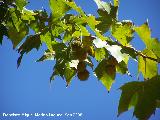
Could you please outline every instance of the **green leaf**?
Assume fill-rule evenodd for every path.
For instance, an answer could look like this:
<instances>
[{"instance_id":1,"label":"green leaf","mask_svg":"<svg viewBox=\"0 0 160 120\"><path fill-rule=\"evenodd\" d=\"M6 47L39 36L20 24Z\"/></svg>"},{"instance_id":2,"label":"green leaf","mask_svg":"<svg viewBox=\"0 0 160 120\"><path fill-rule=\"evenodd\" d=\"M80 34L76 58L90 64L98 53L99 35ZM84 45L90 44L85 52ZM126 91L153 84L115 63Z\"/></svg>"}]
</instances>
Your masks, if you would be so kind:
<instances>
[{"instance_id":1,"label":"green leaf","mask_svg":"<svg viewBox=\"0 0 160 120\"><path fill-rule=\"evenodd\" d=\"M113 25L112 28L111 33L112 31L112 36L116 38L116 40L117 40L123 45L127 45L133 38L133 34L134 32L132 28L133 26L132 22L128 21L126 22L118 22Z\"/></svg>"},{"instance_id":2,"label":"green leaf","mask_svg":"<svg viewBox=\"0 0 160 120\"><path fill-rule=\"evenodd\" d=\"M25 9L27 8L24 8L21 15L21 19L24 20L28 21L29 25L31 20L32 21L35 20L35 15L36 17L37 13L35 13L31 10Z\"/></svg>"},{"instance_id":3,"label":"green leaf","mask_svg":"<svg viewBox=\"0 0 160 120\"><path fill-rule=\"evenodd\" d=\"M66 67L64 71L64 76L66 80L67 85L66 85L67 87L70 83L72 79L75 75L76 74L75 70L71 69L73 68L67 67Z\"/></svg>"},{"instance_id":4,"label":"green leaf","mask_svg":"<svg viewBox=\"0 0 160 120\"><path fill-rule=\"evenodd\" d=\"M100 16L100 18L99 16L96 20L101 22L97 25L96 24L96 28L102 32L103 33L107 32L110 28L112 24L112 19L110 15L105 11L101 10L98 10L98 12Z\"/></svg>"},{"instance_id":5,"label":"green leaf","mask_svg":"<svg viewBox=\"0 0 160 120\"><path fill-rule=\"evenodd\" d=\"M13 27L12 23L8 23L7 25L8 29L8 36L11 40L13 44L13 48L17 48L16 47L23 39L28 33L29 31L28 27L24 24L22 23L19 27L19 33L14 26Z\"/></svg>"},{"instance_id":6,"label":"green leaf","mask_svg":"<svg viewBox=\"0 0 160 120\"><path fill-rule=\"evenodd\" d=\"M113 23L117 20L117 11L118 7L116 7L108 3L106 3L108 10L101 9L97 9L99 10L97 11L99 15L99 16L96 20L101 22L97 25L96 24L96 28L102 32L102 33L106 33L110 28Z\"/></svg>"},{"instance_id":7,"label":"green leaf","mask_svg":"<svg viewBox=\"0 0 160 120\"><path fill-rule=\"evenodd\" d=\"M151 49L153 53L159 58L160 58L160 41L157 40L159 39L153 38L152 39L149 47L150 51Z\"/></svg>"},{"instance_id":8,"label":"green leaf","mask_svg":"<svg viewBox=\"0 0 160 120\"><path fill-rule=\"evenodd\" d=\"M116 72L116 70L115 65L113 65L111 60L105 60L105 59L101 61L96 68L94 72L95 72L95 74L97 77L102 83L106 88L108 91L110 90L115 78Z\"/></svg>"},{"instance_id":9,"label":"green leaf","mask_svg":"<svg viewBox=\"0 0 160 120\"><path fill-rule=\"evenodd\" d=\"M65 0L61 0L63 1L70 7L74 10L78 12L79 13L81 14L79 15L86 16L84 12L81 8L77 6L75 2L72 0L67 1Z\"/></svg>"},{"instance_id":10,"label":"green leaf","mask_svg":"<svg viewBox=\"0 0 160 120\"><path fill-rule=\"evenodd\" d=\"M65 44L64 43L52 42L52 46L53 50L55 53L55 58L58 60L62 60L63 61L68 60L68 56L69 58L68 54L68 50Z\"/></svg>"},{"instance_id":11,"label":"green leaf","mask_svg":"<svg viewBox=\"0 0 160 120\"><path fill-rule=\"evenodd\" d=\"M17 61L17 67L19 67L23 56L25 54L23 53L28 53L29 52L33 49L36 48L38 50L41 44L40 37L39 35L31 35L27 37L25 42L18 48L18 53L20 53L21 54Z\"/></svg>"},{"instance_id":12,"label":"green leaf","mask_svg":"<svg viewBox=\"0 0 160 120\"><path fill-rule=\"evenodd\" d=\"M50 52L50 50L46 50L48 51L45 51L44 55L35 62L42 62L48 60L54 60L55 52L54 51Z\"/></svg>"},{"instance_id":13,"label":"green leaf","mask_svg":"<svg viewBox=\"0 0 160 120\"><path fill-rule=\"evenodd\" d=\"M108 12L109 14L111 9L110 7L110 4L106 2L99 0L94 0L98 7L98 9L101 9Z\"/></svg>"},{"instance_id":14,"label":"green leaf","mask_svg":"<svg viewBox=\"0 0 160 120\"><path fill-rule=\"evenodd\" d=\"M139 56L138 61L138 72L142 72L143 75L145 79L148 79L149 77L149 79L157 75L158 73L158 71L157 62L154 61L147 58L143 58L142 56ZM156 58L156 57L153 53L152 51L145 49L146 50L142 51L143 54L149 57Z\"/></svg>"},{"instance_id":15,"label":"green leaf","mask_svg":"<svg viewBox=\"0 0 160 120\"><path fill-rule=\"evenodd\" d=\"M21 21L20 16L19 14L15 14L19 12L14 8L11 8L9 9L13 23L17 31L20 32L20 28L22 24L25 24Z\"/></svg>"},{"instance_id":16,"label":"green leaf","mask_svg":"<svg viewBox=\"0 0 160 120\"><path fill-rule=\"evenodd\" d=\"M52 44L51 33L49 31L44 34L40 35L40 38L42 42L46 43L47 46L50 51L53 51Z\"/></svg>"},{"instance_id":17,"label":"green leaf","mask_svg":"<svg viewBox=\"0 0 160 120\"><path fill-rule=\"evenodd\" d=\"M116 67L117 72L121 73L122 74L126 74L128 71L127 64L123 61L122 61L119 63L118 64Z\"/></svg>"},{"instance_id":18,"label":"green leaf","mask_svg":"<svg viewBox=\"0 0 160 120\"><path fill-rule=\"evenodd\" d=\"M2 44L3 36L5 36L3 35L8 36L7 30L6 26L5 26L2 24L0 24L0 44Z\"/></svg>"},{"instance_id":19,"label":"green leaf","mask_svg":"<svg viewBox=\"0 0 160 120\"><path fill-rule=\"evenodd\" d=\"M122 92L119 103L118 110L118 115L119 115L124 112L128 110L130 106L131 102L134 97L134 94L135 96L141 87L141 84L139 82L133 81L135 82L131 82L127 83L120 88L122 91Z\"/></svg>"},{"instance_id":20,"label":"green leaf","mask_svg":"<svg viewBox=\"0 0 160 120\"><path fill-rule=\"evenodd\" d=\"M102 61L105 57L106 59L106 49L104 48L97 48L95 51L95 59L98 61Z\"/></svg>"},{"instance_id":21,"label":"green leaf","mask_svg":"<svg viewBox=\"0 0 160 120\"><path fill-rule=\"evenodd\" d=\"M134 28L136 32L139 36L143 42L144 42L148 49L149 45L150 47L151 39L151 33L150 29L148 25L148 22L147 22L142 25L138 27L136 27Z\"/></svg>"},{"instance_id":22,"label":"green leaf","mask_svg":"<svg viewBox=\"0 0 160 120\"><path fill-rule=\"evenodd\" d=\"M18 8L18 10L22 11L24 6L26 6L28 2L26 1L28 0L15 0L17 8Z\"/></svg>"},{"instance_id":23,"label":"green leaf","mask_svg":"<svg viewBox=\"0 0 160 120\"><path fill-rule=\"evenodd\" d=\"M69 9L70 11L70 7L63 1L65 0L50 0L50 6L52 13L53 17L52 15L54 21L55 18L55 20L61 18Z\"/></svg>"},{"instance_id":24,"label":"green leaf","mask_svg":"<svg viewBox=\"0 0 160 120\"><path fill-rule=\"evenodd\" d=\"M124 85L120 88L122 90L122 94L120 100L118 112L120 114L125 111L127 111L132 100L133 99L135 99L136 102L133 104L135 108L134 111L134 115L141 120L145 120L149 119L150 116L155 112L156 108L157 100L160 100L160 89L159 91L160 85L160 76L156 76L147 81L139 82L131 82ZM134 96L136 93L137 95L136 100Z\"/></svg>"},{"instance_id":25,"label":"green leaf","mask_svg":"<svg viewBox=\"0 0 160 120\"><path fill-rule=\"evenodd\" d=\"M123 46L121 50L121 52L127 54L131 57L136 60L138 58L135 58L139 55L134 51L136 50L132 47L127 46L129 47L125 46Z\"/></svg>"},{"instance_id":26,"label":"green leaf","mask_svg":"<svg viewBox=\"0 0 160 120\"><path fill-rule=\"evenodd\" d=\"M74 37L78 38L84 36L90 36L90 34L86 28L87 27L81 26L83 25L79 25L76 27L76 31L72 34L72 37Z\"/></svg>"}]
</instances>

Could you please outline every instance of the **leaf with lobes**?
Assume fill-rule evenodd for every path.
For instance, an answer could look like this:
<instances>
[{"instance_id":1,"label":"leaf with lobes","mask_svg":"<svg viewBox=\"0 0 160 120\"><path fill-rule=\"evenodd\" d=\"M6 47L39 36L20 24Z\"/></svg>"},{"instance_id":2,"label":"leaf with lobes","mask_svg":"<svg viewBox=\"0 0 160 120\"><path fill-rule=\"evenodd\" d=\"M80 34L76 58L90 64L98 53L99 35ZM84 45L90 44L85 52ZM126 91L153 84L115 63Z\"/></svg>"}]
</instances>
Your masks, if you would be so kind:
<instances>
[{"instance_id":1,"label":"leaf with lobes","mask_svg":"<svg viewBox=\"0 0 160 120\"><path fill-rule=\"evenodd\" d=\"M98 65L94 71L96 76L102 83L106 88L108 91L110 90L112 85L114 82L114 81L116 74L116 68L114 64L112 64L112 60L110 59L107 60L105 59L101 61Z\"/></svg>"},{"instance_id":2,"label":"leaf with lobes","mask_svg":"<svg viewBox=\"0 0 160 120\"><path fill-rule=\"evenodd\" d=\"M134 98L134 104L132 104L134 107L134 112L133 114L140 120L145 120L149 119L150 116L155 112L157 104L157 100L158 102L160 99L160 89L159 91L160 85L160 76L155 76L150 79L146 81L139 82L135 81L134 82L130 82L124 85L120 88L122 90L122 94L120 100L118 109L118 113L119 115L124 112L128 110L130 105ZM136 95L136 99L135 100L135 95Z\"/></svg>"},{"instance_id":3,"label":"leaf with lobes","mask_svg":"<svg viewBox=\"0 0 160 120\"><path fill-rule=\"evenodd\" d=\"M27 5L28 1L26 0L15 0L16 5L19 11L22 11L25 6Z\"/></svg>"},{"instance_id":4,"label":"leaf with lobes","mask_svg":"<svg viewBox=\"0 0 160 120\"><path fill-rule=\"evenodd\" d=\"M150 79L158 74L158 66L157 62L141 56L139 56L138 61L138 72L142 72L143 75L145 79ZM152 58L156 58L156 57L152 51L147 49L143 50L142 52L144 55Z\"/></svg>"},{"instance_id":5,"label":"leaf with lobes","mask_svg":"<svg viewBox=\"0 0 160 120\"><path fill-rule=\"evenodd\" d=\"M31 35L27 37L25 42L18 48L18 53L20 53L21 54L17 61L17 67L19 67L23 56L25 52L26 54L29 53L32 49L36 48L38 50L41 45L40 36L41 35L36 34L38 35Z\"/></svg>"},{"instance_id":6,"label":"leaf with lobes","mask_svg":"<svg viewBox=\"0 0 160 120\"><path fill-rule=\"evenodd\" d=\"M57 21L56 20L61 18L63 15L64 17L64 15L67 11L71 9L71 7L67 5L64 1L65 0L49 0L50 6L52 13L53 21Z\"/></svg>"},{"instance_id":7,"label":"leaf with lobes","mask_svg":"<svg viewBox=\"0 0 160 120\"><path fill-rule=\"evenodd\" d=\"M121 22L118 22L113 25L112 24L111 32L113 37L117 40L123 45L125 46L126 45L133 39L133 34L134 32L133 27L133 23L130 21L125 21Z\"/></svg>"},{"instance_id":8,"label":"leaf with lobes","mask_svg":"<svg viewBox=\"0 0 160 120\"><path fill-rule=\"evenodd\" d=\"M112 24L116 21L117 21L117 11L118 7L116 5L116 7L114 6L110 3L105 3L106 9L101 8L100 7L97 11L99 15L99 17L95 19L98 21L100 21L100 22L97 26L96 24L96 28L102 32L102 33L106 33L110 28ZM103 3L103 1L100 2Z\"/></svg>"},{"instance_id":9,"label":"leaf with lobes","mask_svg":"<svg viewBox=\"0 0 160 120\"><path fill-rule=\"evenodd\" d=\"M8 22L7 26L6 24L8 31L8 36L11 40L13 45L13 48L17 48L16 47L23 39L28 33L29 32L29 28L23 23L19 26L19 33L14 26L13 25L13 24Z\"/></svg>"}]
</instances>

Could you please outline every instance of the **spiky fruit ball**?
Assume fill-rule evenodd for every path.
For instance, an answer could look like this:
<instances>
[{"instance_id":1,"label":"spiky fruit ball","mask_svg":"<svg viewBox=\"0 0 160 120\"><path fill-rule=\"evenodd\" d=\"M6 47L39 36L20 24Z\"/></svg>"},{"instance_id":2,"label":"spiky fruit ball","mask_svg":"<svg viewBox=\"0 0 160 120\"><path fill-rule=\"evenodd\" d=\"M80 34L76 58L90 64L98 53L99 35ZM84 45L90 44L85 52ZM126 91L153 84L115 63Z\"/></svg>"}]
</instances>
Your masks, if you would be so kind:
<instances>
[{"instance_id":1,"label":"spiky fruit ball","mask_svg":"<svg viewBox=\"0 0 160 120\"><path fill-rule=\"evenodd\" d=\"M83 72L78 72L77 75L80 81L86 81L89 77L89 71L85 69Z\"/></svg>"},{"instance_id":2,"label":"spiky fruit ball","mask_svg":"<svg viewBox=\"0 0 160 120\"><path fill-rule=\"evenodd\" d=\"M83 49L79 50L77 53L77 57L79 61L85 61L83 60L87 59L88 53Z\"/></svg>"},{"instance_id":3,"label":"spiky fruit ball","mask_svg":"<svg viewBox=\"0 0 160 120\"><path fill-rule=\"evenodd\" d=\"M86 68L86 63L83 61L82 61L78 63L77 68L78 73L79 72L83 72Z\"/></svg>"},{"instance_id":4,"label":"spiky fruit ball","mask_svg":"<svg viewBox=\"0 0 160 120\"><path fill-rule=\"evenodd\" d=\"M72 55L74 59L78 59L79 61L83 61L87 58L88 54L85 48L83 48L83 46L79 43L75 43L71 45L72 49Z\"/></svg>"}]
</instances>

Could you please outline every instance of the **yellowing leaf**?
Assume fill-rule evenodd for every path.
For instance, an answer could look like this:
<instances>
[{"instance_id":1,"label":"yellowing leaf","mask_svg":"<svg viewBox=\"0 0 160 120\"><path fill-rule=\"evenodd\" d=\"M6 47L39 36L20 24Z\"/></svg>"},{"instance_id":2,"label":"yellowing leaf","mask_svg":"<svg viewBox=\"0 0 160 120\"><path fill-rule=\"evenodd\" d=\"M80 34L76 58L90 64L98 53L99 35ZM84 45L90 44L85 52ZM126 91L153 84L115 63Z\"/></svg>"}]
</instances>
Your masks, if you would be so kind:
<instances>
[{"instance_id":1,"label":"yellowing leaf","mask_svg":"<svg viewBox=\"0 0 160 120\"><path fill-rule=\"evenodd\" d=\"M119 6L119 0L114 0L114 6Z\"/></svg>"},{"instance_id":2,"label":"yellowing leaf","mask_svg":"<svg viewBox=\"0 0 160 120\"><path fill-rule=\"evenodd\" d=\"M151 40L150 42L151 38L151 32L147 22L142 25L138 27L136 27L134 28L137 33L141 39L145 44L147 47L147 49L150 45Z\"/></svg>"},{"instance_id":3,"label":"yellowing leaf","mask_svg":"<svg viewBox=\"0 0 160 120\"><path fill-rule=\"evenodd\" d=\"M112 36L116 38L122 45L126 45L132 40L134 31L133 32L132 26L132 22L128 21L130 22L119 22L117 23L112 26L112 31L111 29L112 33Z\"/></svg>"},{"instance_id":4,"label":"yellowing leaf","mask_svg":"<svg viewBox=\"0 0 160 120\"><path fill-rule=\"evenodd\" d=\"M142 72L142 73L144 77L144 78L149 79L157 75L158 73L157 62L154 61L147 58L143 58L142 56L139 56L138 63L138 71L141 72ZM146 49L146 51L145 49L142 53L147 56L149 57L156 58L156 56L154 55L152 51Z\"/></svg>"},{"instance_id":5,"label":"yellowing leaf","mask_svg":"<svg viewBox=\"0 0 160 120\"><path fill-rule=\"evenodd\" d=\"M106 56L106 52L105 48L97 48L95 51L95 58L98 62L99 61L103 60Z\"/></svg>"}]
</instances>

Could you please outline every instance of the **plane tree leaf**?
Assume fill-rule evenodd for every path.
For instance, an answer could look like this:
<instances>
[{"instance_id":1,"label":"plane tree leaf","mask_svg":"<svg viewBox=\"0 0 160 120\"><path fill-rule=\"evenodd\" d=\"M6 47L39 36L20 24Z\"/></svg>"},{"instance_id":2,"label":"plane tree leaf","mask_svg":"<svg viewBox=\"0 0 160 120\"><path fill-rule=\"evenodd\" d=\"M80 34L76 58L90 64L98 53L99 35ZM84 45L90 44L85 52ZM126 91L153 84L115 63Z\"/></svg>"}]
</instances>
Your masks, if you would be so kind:
<instances>
[{"instance_id":1,"label":"plane tree leaf","mask_svg":"<svg viewBox=\"0 0 160 120\"><path fill-rule=\"evenodd\" d=\"M2 24L0 24L0 44L2 44L3 36L5 36L3 35L8 36L7 30L6 26L5 26Z\"/></svg>"},{"instance_id":2,"label":"plane tree leaf","mask_svg":"<svg viewBox=\"0 0 160 120\"><path fill-rule=\"evenodd\" d=\"M23 23L19 26L19 33L17 30L13 25L12 23L8 23L7 26L8 32L8 36L11 40L13 44L13 48L15 48L23 39L28 33L29 31L28 27Z\"/></svg>"},{"instance_id":3,"label":"plane tree leaf","mask_svg":"<svg viewBox=\"0 0 160 120\"><path fill-rule=\"evenodd\" d=\"M133 23L130 21L126 21L122 22L118 22L113 25L112 26L111 32L113 37L117 40L123 45L127 45L133 38L133 35L134 31L132 27L133 27Z\"/></svg>"},{"instance_id":4,"label":"plane tree leaf","mask_svg":"<svg viewBox=\"0 0 160 120\"><path fill-rule=\"evenodd\" d=\"M37 62L42 62L48 60L54 60L55 52L53 51L51 52L50 50L46 50L43 56L36 61Z\"/></svg>"},{"instance_id":5,"label":"plane tree leaf","mask_svg":"<svg viewBox=\"0 0 160 120\"><path fill-rule=\"evenodd\" d=\"M95 51L95 59L98 61L100 61L107 57L106 51L107 52L105 48L97 48Z\"/></svg>"},{"instance_id":6,"label":"plane tree leaf","mask_svg":"<svg viewBox=\"0 0 160 120\"><path fill-rule=\"evenodd\" d=\"M28 53L29 52L33 49L36 48L38 50L41 45L40 36L41 35L31 35L27 37L25 42L18 48L18 52L20 53L20 56L17 61L17 66L18 68L20 64L23 56L25 54L23 53Z\"/></svg>"},{"instance_id":7,"label":"plane tree leaf","mask_svg":"<svg viewBox=\"0 0 160 120\"><path fill-rule=\"evenodd\" d=\"M52 40L51 33L49 31L45 33L40 35L41 42L47 43L46 44L47 46L50 51L53 51L52 46Z\"/></svg>"},{"instance_id":8,"label":"plane tree leaf","mask_svg":"<svg viewBox=\"0 0 160 120\"><path fill-rule=\"evenodd\" d=\"M139 36L143 42L144 42L147 47L148 48L149 48L151 40L151 33L150 29L148 25L148 22L146 22L140 26L134 28L136 32Z\"/></svg>"},{"instance_id":9,"label":"plane tree leaf","mask_svg":"<svg viewBox=\"0 0 160 120\"><path fill-rule=\"evenodd\" d=\"M147 119L155 112L157 103L157 100L160 100L160 89L159 91L160 85L160 76L155 76L147 81L137 82L139 81L130 82L124 85L120 88L122 90L122 94L120 100L118 109L118 113L120 114L128 110L130 104L133 98L137 101L133 104L132 104L134 107L134 115L141 120ZM138 96L137 97L136 99L134 95Z\"/></svg>"},{"instance_id":10,"label":"plane tree leaf","mask_svg":"<svg viewBox=\"0 0 160 120\"><path fill-rule=\"evenodd\" d=\"M65 13L69 10L70 10L70 6L69 6L66 4L65 4L64 0L50 0L50 6L52 13L53 21L54 21L62 17L62 15L63 17Z\"/></svg>"},{"instance_id":11,"label":"plane tree leaf","mask_svg":"<svg viewBox=\"0 0 160 120\"><path fill-rule=\"evenodd\" d=\"M18 8L18 10L22 11L24 6L26 6L28 2L27 0L15 0L17 8Z\"/></svg>"},{"instance_id":12,"label":"plane tree leaf","mask_svg":"<svg viewBox=\"0 0 160 120\"><path fill-rule=\"evenodd\" d=\"M117 20L117 9L119 8L114 6L110 3L106 3L102 1L98 0L95 0L99 7L98 11L97 11L99 15L99 17L95 19L98 21L100 21L100 22L97 26L96 24L97 29L101 31L102 33L106 33L110 28L113 23Z\"/></svg>"},{"instance_id":13,"label":"plane tree leaf","mask_svg":"<svg viewBox=\"0 0 160 120\"><path fill-rule=\"evenodd\" d=\"M0 0L0 43L2 44L3 35L12 40L13 48L17 48L17 52L21 54L17 61L18 68L24 55L28 53L35 48L38 50L42 43L46 43L46 50L44 50L44 54L36 61L39 62L49 60L54 60L53 72L49 80L54 80L55 76L59 76L66 80L67 86L70 84L73 77L77 75L78 78L83 81L88 79L91 72L87 70L89 66L94 71L94 75L101 81L108 91L110 90L116 76L116 73L127 74L129 75L128 64L129 58L133 59L138 62L138 72L142 74L145 81L141 82L132 82L125 84L121 87L122 93L119 104L118 113L119 115L134 106L134 114L138 119L143 120L149 119L149 118L155 111L156 107L160 107L160 90L159 92L160 84L160 78L158 75L158 68L160 61L160 41L156 38L151 38L151 31L147 22L140 26L135 26L131 20L125 20L119 21L117 16L118 14L119 0L113 0L113 4L102 0L94 0L98 7L96 14L88 14L72 0L49 0L49 5L51 9L50 16L46 10L32 10L26 9L27 0ZM131 41L133 37L135 31L146 46L145 50L140 51L131 46ZM98 61L95 63L94 60ZM21 45L17 47L20 43Z\"/></svg>"},{"instance_id":14,"label":"plane tree leaf","mask_svg":"<svg viewBox=\"0 0 160 120\"><path fill-rule=\"evenodd\" d=\"M157 75L158 73L158 68L157 64L158 66L157 62L154 61L144 57L140 56L139 55L138 62L138 70L140 73L141 71L145 79L149 79ZM146 56L154 58L156 58L156 57L153 52L147 49L145 49L142 53Z\"/></svg>"},{"instance_id":15,"label":"plane tree leaf","mask_svg":"<svg viewBox=\"0 0 160 120\"><path fill-rule=\"evenodd\" d=\"M112 85L114 82L115 77L116 73L115 75L116 71L116 68L114 64L112 64L112 60L108 59L108 60L105 59L101 61L96 68L95 71L94 70L96 76L102 83L106 88L108 91L110 90Z\"/></svg>"},{"instance_id":16,"label":"plane tree leaf","mask_svg":"<svg viewBox=\"0 0 160 120\"><path fill-rule=\"evenodd\" d=\"M67 85L65 86L69 86L70 83L72 79L75 75L76 73L74 69L70 68L70 66L67 66L64 71L64 77L66 81Z\"/></svg>"}]
</instances>

